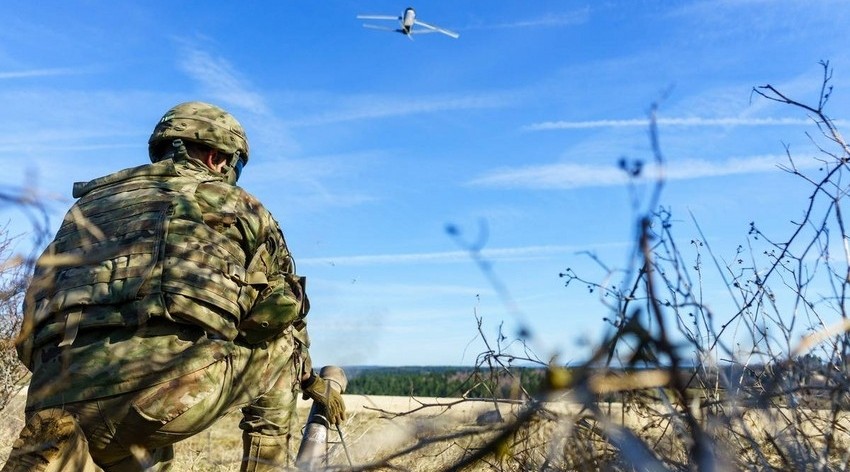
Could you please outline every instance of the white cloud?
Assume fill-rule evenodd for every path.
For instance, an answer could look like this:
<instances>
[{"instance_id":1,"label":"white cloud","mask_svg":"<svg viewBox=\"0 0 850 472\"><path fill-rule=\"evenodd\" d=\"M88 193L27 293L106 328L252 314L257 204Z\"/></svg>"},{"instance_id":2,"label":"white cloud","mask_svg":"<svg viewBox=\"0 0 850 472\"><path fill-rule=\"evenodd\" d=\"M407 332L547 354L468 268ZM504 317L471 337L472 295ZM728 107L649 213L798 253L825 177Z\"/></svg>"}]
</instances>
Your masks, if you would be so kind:
<instances>
[{"instance_id":1,"label":"white cloud","mask_svg":"<svg viewBox=\"0 0 850 472\"><path fill-rule=\"evenodd\" d=\"M259 150L266 155L291 155L300 147L289 131L288 125L281 121L269 104L267 95L256 90L248 79L240 74L235 66L226 58L215 55L204 50L203 45L191 44L187 39L176 39L181 55L177 62L182 71L199 84L203 95L208 95L213 102L232 112L245 128L252 152Z\"/></svg>"},{"instance_id":2,"label":"white cloud","mask_svg":"<svg viewBox=\"0 0 850 472\"><path fill-rule=\"evenodd\" d=\"M497 108L509 106L520 101L516 93L465 93L460 95L424 97L418 98L412 97L364 95L339 97L335 96L313 96L313 100L327 101L330 111L285 122L290 126L313 126L357 120L404 116L447 111Z\"/></svg>"},{"instance_id":3,"label":"white cloud","mask_svg":"<svg viewBox=\"0 0 850 472\"><path fill-rule=\"evenodd\" d=\"M841 31L848 16L848 10L843 0L822 0L814 2L806 0L787 0L780 2L769 0L705 0L684 3L675 7L670 13L671 17L679 19L692 28L694 34L705 39L715 39L744 35L754 41L766 40L775 32L781 31L780 39L784 41L793 41L811 37L825 31ZM740 21L746 17L749 21Z\"/></svg>"},{"instance_id":4,"label":"white cloud","mask_svg":"<svg viewBox=\"0 0 850 472\"><path fill-rule=\"evenodd\" d=\"M7 153L21 152L21 150L45 152L58 150L62 151L119 148L132 147L139 144L127 142L127 138L135 138L141 133L114 132L86 129L76 131L69 129L41 129L30 131L25 135L8 135L0 137L0 154ZM111 139L125 140L125 142L104 142Z\"/></svg>"},{"instance_id":5,"label":"white cloud","mask_svg":"<svg viewBox=\"0 0 850 472\"><path fill-rule=\"evenodd\" d=\"M590 7L584 8L564 13L549 13L535 18L519 19L509 22L485 25L465 29L501 29L524 28L545 27L572 26L586 23L590 18Z\"/></svg>"},{"instance_id":6,"label":"white cloud","mask_svg":"<svg viewBox=\"0 0 850 472\"><path fill-rule=\"evenodd\" d=\"M468 263L471 255L466 251L447 251L443 252L394 254L328 257L298 259L298 265L378 265L420 263L454 263L461 262ZM511 248L505 248L485 249L481 251L481 257L490 260L526 260L546 257L556 254L571 253L582 249L575 246L565 246L553 245L551 246L534 246Z\"/></svg>"},{"instance_id":7,"label":"white cloud","mask_svg":"<svg viewBox=\"0 0 850 472\"><path fill-rule=\"evenodd\" d=\"M468 286L452 284L439 284L431 282L422 283L380 282L365 283L355 279L350 280L326 279L311 277L311 286L314 291L318 286L324 291L336 294L344 293L348 296L368 305L377 299L381 299L385 302L392 300L397 300L402 302L416 298L430 298L434 300L433 304L440 304L445 302L436 300L440 297L451 296L473 297L482 293L493 294L492 289L488 287ZM301 265L302 259L297 261ZM428 309L437 309L433 307Z\"/></svg>"},{"instance_id":8,"label":"white cloud","mask_svg":"<svg viewBox=\"0 0 850 472\"><path fill-rule=\"evenodd\" d=\"M624 171L612 165L587 165L568 163L556 163L543 165L495 170L472 180L468 184L476 186L502 188L548 189L561 190L588 187L596 187L620 185L627 183L629 179ZM787 163L784 156L765 155L742 158L732 158L719 162L697 159L690 159L668 162L663 170L665 180L682 180L738 174L779 171L778 165ZM641 174L641 179L654 178L659 175L657 167L650 163L646 165ZM816 161L801 161L795 163L801 167L811 167L817 165Z\"/></svg>"},{"instance_id":9,"label":"white cloud","mask_svg":"<svg viewBox=\"0 0 850 472\"><path fill-rule=\"evenodd\" d=\"M593 186L603 186L620 185L627 182L627 178L621 170L611 166L604 166L562 163L536 166L529 166L518 168L508 168L496 170L469 181L469 185L489 187L512 188L559 189L566 189Z\"/></svg>"},{"instance_id":10,"label":"white cloud","mask_svg":"<svg viewBox=\"0 0 850 472\"><path fill-rule=\"evenodd\" d=\"M37 69L9 72L0 72L0 80L9 79L31 78L38 77L73 75L85 74L91 72L83 69L61 68L48 68L46 69Z\"/></svg>"},{"instance_id":11,"label":"white cloud","mask_svg":"<svg viewBox=\"0 0 850 472\"><path fill-rule=\"evenodd\" d=\"M202 50L187 45L183 50L183 58L179 62L180 66L185 73L198 82L204 87L205 92L226 104L250 111L257 114L268 114L268 109L261 95L251 90L246 79L240 76L230 62L223 58L214 56Z\"/></svg>"},{"instance_id":12,"label":"white cloud","mask_svg":"<svg viewBox=\"0 0 850 472\"><path fill-rule=\"evenodd\" d=\"M711 118L687 117L685 118L658 118L655 123L661 127L667 126L694 127L723 126L727 127L748 126L804 126L813 124L812 119L794 118L738 118L734 117L724 118ZM566 129L611 128L636 127L649 127L649 119L627 119L625 120L598 120L576 121L551 121L536 123L523 127L523 129L532 131ZM847 124L845 120L834 120L834 124L839 125Z\"/></svg>"},{"instance_id":13,"label":"white cloud","mask_svg":"<svg viewBox=\"0 0 850 472\"><path fill-rule=\"evenodd\" d=\"M246 129L252 153L264 156L263 160L253 161L241 184L249 185L258 195L264 193L270 183L276 188L268 194L280 195L281 174L285 168L285 180L290 189L296 189L308 203L298 208L313 210L319 207L353 206L374 201L375 197L358 191L350 192L336 188L331 189L326 180L346 174L345 170L353 166L349 160L331 157L310 159L281 158L276 156L292 156L298 153L300 145L291 135L290 128L300 123L289 123L280 119L264 93L255 91L249 81L240 75L230 61L207 52L197 45L190 45L186 40L177 40L183 43L180 66L189 77L198 82L206 94L227 106L243 110L248 113L234 113ZM369 106L314 120L314 124L397 114L401 100L371 101L369 97L361 102ZM416 102L405 104L403 113L426 112L446 108L475 106L476 98L463 97L439 103ZM268 198L268 205L273 206L275 198ZM310 106L318 106L313 101Z\"/></svg>"}]
</instances>

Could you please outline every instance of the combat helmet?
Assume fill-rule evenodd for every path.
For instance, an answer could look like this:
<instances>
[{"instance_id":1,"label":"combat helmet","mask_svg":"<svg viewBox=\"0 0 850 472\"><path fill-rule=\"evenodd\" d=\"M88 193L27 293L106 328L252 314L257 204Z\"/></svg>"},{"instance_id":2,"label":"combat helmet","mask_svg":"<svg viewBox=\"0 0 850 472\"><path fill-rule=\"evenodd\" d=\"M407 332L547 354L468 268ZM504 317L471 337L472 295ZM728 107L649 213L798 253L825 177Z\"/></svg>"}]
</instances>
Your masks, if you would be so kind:
<instances>
[{"instance_id":1,"label":"combat helmet","mask_svg":"<svg viewBox=\"0 0 850 472\"><path fill-rule=\"evenodd\" d=\"M242 167L247 163L249 155L249 147L243 127L231 114L216 106L205 102L194 101L178 104L166 112L155 127L149 139L149 155L152 162L156 162L162 159L163 151L177 140L199 143L231 156L228 162L226 171L235 171L237 180Z\"/></svg>"}]
</instances>

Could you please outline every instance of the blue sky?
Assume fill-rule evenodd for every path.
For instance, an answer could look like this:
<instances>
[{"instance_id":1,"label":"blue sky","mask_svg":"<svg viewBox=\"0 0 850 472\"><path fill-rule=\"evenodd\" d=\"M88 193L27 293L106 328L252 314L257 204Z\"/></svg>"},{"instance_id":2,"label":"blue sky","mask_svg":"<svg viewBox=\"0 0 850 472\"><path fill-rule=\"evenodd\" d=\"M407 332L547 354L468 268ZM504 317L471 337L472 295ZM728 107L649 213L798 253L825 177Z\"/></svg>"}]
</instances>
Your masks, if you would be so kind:
<instances>
[{"instance_id":1,"label":"blue sky","mask_svg":"<svg viewBox=\"0 0 850 472\"><path fill-rule=\"evenodd\" d=\"M652 160L646 117L652 103L658 102L661 146L669 167L662 202L673 210L683 240L697 236L688 212L692 212L717 251L731 255L754 219L768 230L786 231L789 217L801 212L806 189L775 166L784 162L784 145L812 156L805 133L815 131L802 112L753 97L751 87L770 83L803 100L816 100L821 78L820 60L831 61L835 90L827 110L834 119L846 119L850 93L850 9L842 1L430 1L415 6L420 19L460 32L459 40L440 35L405 36L363 28L357 14L399 14L409 5L391 1L241 2L28 2L13 0L0 4L0 160L4 187L33 187L49 202L54 230L69 204L72 183L147 162L146 141L156 120L175 103L192 100L212 101L230 111L246 126L252 158L239 183L263 201L278 218L312 298L310 324L315 364L470 365L485 348L478 335L476 315L493 344L500 323L510 339L522 319L532 331L531 347L542 359L558 353L565 362L582 360L605 329L606 308L583 290L565 286L557 274L569 267L593 277L601 276L582 251L592 251L614 267L627 264L636 210L617 161L621 158ZM445 228L454 224L466 241L481 241L491 273L484 273ZM13 230L27 231L27 220L20 212L6 208ZM516 309L505 303L488 275L505 287Z\"/></svg>"}]
</instances>

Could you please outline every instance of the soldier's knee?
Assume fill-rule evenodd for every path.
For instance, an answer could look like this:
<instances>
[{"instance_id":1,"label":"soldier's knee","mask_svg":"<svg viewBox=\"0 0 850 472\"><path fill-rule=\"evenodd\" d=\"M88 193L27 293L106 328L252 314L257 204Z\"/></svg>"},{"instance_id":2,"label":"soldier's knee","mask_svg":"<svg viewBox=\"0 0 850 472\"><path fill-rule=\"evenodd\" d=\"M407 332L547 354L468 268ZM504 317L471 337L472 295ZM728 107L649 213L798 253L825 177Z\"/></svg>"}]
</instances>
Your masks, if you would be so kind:
<instances>
[{"instance_id":1,"label":"soldier's knee","mask_svg":"<svg viewBox=\"0 0 850 472\"><path fill-rule=\"evenodd\" d=\"M61 409L45 409L32 414L29 418L18 440L14 443L13 448L19 449L43 451L43 455L49 456L53 454L64 444L73 440L75 435L82 434L74 416Z\"/></svg>"},{"instance_id":2,"label":"soldier's knee","mask_svg":"<svg viewBox=\"0 0 850 472\"><path fill-rule=\"evenodd\" d=\"M62 409L53 408L38 411L28 416L26 424L14 444L4 471L31 470L63 470L64 466L88 462L88 449L86 439L75 417Z\"/></svg>"}]
</instances>

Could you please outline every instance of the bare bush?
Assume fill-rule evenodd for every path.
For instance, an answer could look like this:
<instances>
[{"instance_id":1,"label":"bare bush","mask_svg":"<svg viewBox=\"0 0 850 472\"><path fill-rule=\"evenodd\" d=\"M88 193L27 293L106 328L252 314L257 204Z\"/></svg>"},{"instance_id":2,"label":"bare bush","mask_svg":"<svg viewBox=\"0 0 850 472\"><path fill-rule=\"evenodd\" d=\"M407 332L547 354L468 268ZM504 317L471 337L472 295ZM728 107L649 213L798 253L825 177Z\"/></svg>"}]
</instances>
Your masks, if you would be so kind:
<instances>
[{"instance_id":1,"label":"bare bush","mask_svg":"<svg viewBox=\"0 0 850 472\"><path fill-rule=\"evenodd\" d=\"M1 228L0 233L0 410L4 409L10 401L24 386L22 381L28 372L18 359L15 347L15 339L20 330L22 318L22 302L27 280L24 261L19 257L14 256L13 248L14 238L9 237L8 228Z\"/></svg>"},{"instance_id":2,"label":"bare bush","mask_svg":"<svg viewBox=\"0 0 850 472\"><path fill-rule=\"evenodd\" d=\"M15 401L18 395L26 386L26 382L29 372L18 359L15 344L21 332L23 314L22 307L25 291L32 270L34 258L29 250L21 250L28 240L32 248L37 248L44 244L49 236L49 218L46 210L47 200L33 191L33 186L28 185L21 188L0 187L0 207L22 215L29 221L30 231L24 234L12 234L8 224L0 227L0 410L3 414L3 426L0 430L6 441L0 441L3 449L1 457L4 461L12 440L17 434L23 422L23 416L19 410L23 401L19 398Z\"/></svg>"},{"instance_id":3,"label":"bare bush","mask_svg":"<svg viewBox=\"0 0 850 472\"><path fill-rule=\"evenodd\" d=\"M622 160L619 166L636 182L651 182L645 201L639 201L632 266L616 272L590 254L609 274L598 282L568 269L561 274L567 285L592 289L609 312L610 332L580 365L560 365L550 360L543 385L517 385L521 407L494 399L497 420L483 429L467 431L464 453L439 470L844 470L850 466L850 371L850 320L846 311L850 286L850 234L845 222L850 149L825 111L832 90L830 65L824 61L821 92L815 106L798 102L770 84L753 88L754 97L782 103L807 113L819 133L808 137L819 152L819 169L799 165L786 147L787 162L779 167L810 186L810 194L790 234L778 240L761 231L755 221L735 253L724 258L716 254L694 219L698 236L686 240L696 259L685 258L670 210L661 205L664 162L653 107L649 118L653 165ZM447 230L471 254L520 326L518 339L507 344L520 344L523 355L509 354L501 329L494 347L478 329L487 346L477 361L473 380L496 387L517 362L547 365L525 347L532 335L507 291L481 256L484 238L467 244L456 227ZM705 279L719 276L730 298L723 303L705 299ZM447 437L435 437L414 444L406 454L447 441ZM400 468L398 453L367 468ZM653 168L658 175L645 176Z\"/></svg>"}]
</instances>

